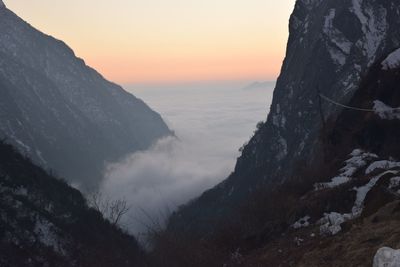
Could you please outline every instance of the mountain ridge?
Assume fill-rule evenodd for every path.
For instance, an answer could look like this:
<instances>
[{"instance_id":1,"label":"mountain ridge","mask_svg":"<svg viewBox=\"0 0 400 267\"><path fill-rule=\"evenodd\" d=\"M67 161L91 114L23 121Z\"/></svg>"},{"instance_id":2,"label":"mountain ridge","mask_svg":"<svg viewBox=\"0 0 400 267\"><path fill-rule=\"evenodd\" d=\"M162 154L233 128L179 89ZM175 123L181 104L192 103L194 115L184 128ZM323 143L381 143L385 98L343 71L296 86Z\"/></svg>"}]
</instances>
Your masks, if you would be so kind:
<instances>
[{"instance_id":1,"label":"mountain ridge","mask_svg":"<svg viewBox=\"0 0 400 267\"><path fill-rule=\"evenodd\" d=\"M40 32L6 8L0 8L0 54L2 54L0 76L0 84L5 97L0 100L0 135L5 137L23 152L30 155L35 162L47 168L51 168L74 184L80 184L84 187L95 187L101 179L105 162L116 161L130 153L148 148L157 139L172 134L158 113L154 112L141 100L128 93L121 87L104 79L101 74L90 67L81 59L76 57L72 49L63 42Z\"/></svg>"}]
</instances>

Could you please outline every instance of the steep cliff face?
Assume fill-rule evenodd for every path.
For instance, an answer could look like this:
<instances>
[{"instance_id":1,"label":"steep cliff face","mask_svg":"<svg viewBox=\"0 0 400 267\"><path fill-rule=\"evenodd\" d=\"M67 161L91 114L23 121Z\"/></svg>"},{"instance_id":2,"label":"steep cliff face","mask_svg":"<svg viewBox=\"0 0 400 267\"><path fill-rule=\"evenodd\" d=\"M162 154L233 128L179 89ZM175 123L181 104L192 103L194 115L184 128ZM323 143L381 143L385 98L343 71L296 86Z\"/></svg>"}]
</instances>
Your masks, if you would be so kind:
<instances>
[{"instance_id":1,"label":"steep cliff face","mask_svg":"<svg viewBox=\"0 0 400 267\"><path fill-rule=\"evenodd\" d=\"M84 61L76 57L71 49L62 42L38 31L22 20L2 4L0 10L0 136L5 137L23 152L27 154L37 163L47 168L53 169L62 176L75 183L89 187L98 182L105 161L113 161L129 153L146 148L157 139L171 133L159 114L151 110L143 101L124 91L121 87L106 80L98 73L86 65Z\"/></svg>"},{"instance_id":2,"label":"steep cliff face","mask_svg":"<svg viewBox=\"0 0 400 267\"><path fill-rule=\"evenodd\" d=\"M286 58L275 91L271 112L265 125L252 139L239 160L235 171L242 179L246 179L246 175L258 170L263 174L257 176L256 180L263 180L274 181L285 179L293 170L293 165L297 160L307 161L312 159L312 152L315 148L315 141L321 126L321 120L318 103L317 89L323 94L337 101L346 103L358 87L360 80L374 61L398 47L400 42L399 31L396 27L400 21L398 14L400 7L393 1L368 1L356 0L352 1L297 1L295 9L290 21L290 35L288 43ZM323 102L323 109L326 117L330 116L338 111L337 107Z\"/></svg>"},{"instance_id":3,"label":"steep cliff face","mask_svg":"<svg viewBox=\"0 0 400 267\"><path fill-rule=\"evenodd\" d=\"M285 229L275 235L261 241L263 249L251 251L250 261L242 266L372 266L374 255L384 247L399 248L400 236L397 231L400 220L399 198L400 188L400 91L400 55L398 50L383 60L378 60L369 70L367 75L349 102L349 106L366 109L363 111L346 108L328 122L320 139L324 150L319 155L324 159L322 164L312 166L313 170L323 168L324 172L314 172L314 182L308 191L295 197L291 209L282 209L282 213L286 214L280 223L285 225ZM384 261L388 265L397 266L397 257L386 253L385 258L375 259L374 266L385 266ZM285 198L290 199L292 193L285 191ZM278 202L281 209L284 204ZM274 221L271 217L266 220ZM376 261L383 261L380 265ZM262 207L266 204L258 204Z\"/></svg>"},{"instance_id":4,"label":"steep cliff face","mask_svg":"<svg viewBox=\"0 0 400 267\"><path fill-rule=\"evenodd\" d=\"M185 207L172 220L172 225L176 222L192 223L198 227L212 224L219 217L232 212L257 186L266 185L272 189L294 175L297 164L307 165L319 160L315 156L320 147L318 139L322 123L318 100L318 91L338 102L347 103L357 89L361 79L375 61L399 47L400 43L399 17L400 7L396 1L349 0L298 0L290 20L290 32L286 56L274 93L274 98L268 118L245 147L231 176L218 186L206 192L202 196ZM335 116L340 110L338 106L327 103L322 103L323 112L325 117Z\"/></svg>"}]
</instances>

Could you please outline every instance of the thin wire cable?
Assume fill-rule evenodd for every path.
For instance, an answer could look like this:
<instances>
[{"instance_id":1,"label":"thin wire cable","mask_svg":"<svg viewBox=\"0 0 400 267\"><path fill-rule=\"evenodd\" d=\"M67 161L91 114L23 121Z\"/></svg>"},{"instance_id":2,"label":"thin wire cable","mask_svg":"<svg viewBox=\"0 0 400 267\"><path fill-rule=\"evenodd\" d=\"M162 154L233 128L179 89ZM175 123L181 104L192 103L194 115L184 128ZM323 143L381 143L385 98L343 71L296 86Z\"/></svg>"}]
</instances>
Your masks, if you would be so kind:
<instances>
[{"instance_id":1,"label":"thin wire cable","mask_svg":"<svg viewBox=\"0 0 400 267\"><path fill-rule=\"evenodd\" d=\"M354 107L339 103L331 99L320 93L319 96L326 101L327 101L333 104L344 108L358 111L369 112L375 112L378 111L374 109L370 109ZM387 111L391 111L400 110L400 108L388 108L384 110Z\"/></svg>"}]
</instances>

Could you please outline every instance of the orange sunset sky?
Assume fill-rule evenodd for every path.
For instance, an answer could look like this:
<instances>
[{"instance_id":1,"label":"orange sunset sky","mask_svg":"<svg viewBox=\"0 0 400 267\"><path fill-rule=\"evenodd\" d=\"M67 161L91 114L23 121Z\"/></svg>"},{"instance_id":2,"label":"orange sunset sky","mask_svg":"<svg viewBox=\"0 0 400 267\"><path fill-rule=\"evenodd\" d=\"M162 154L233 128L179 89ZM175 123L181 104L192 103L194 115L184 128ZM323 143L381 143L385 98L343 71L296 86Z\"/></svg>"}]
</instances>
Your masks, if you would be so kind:
<instances>
[{"instance_id":1,"label":"orange sunset sky","mask_svg":"<svg viewBox=\"0 0 400 267\"><path fill-rule=\"evenodd\" d=\"M8 7L31 24L42 31L64 41L89 65L101 72L106 78L119 83L173 82L211 80L275 80L279 72L285 51L288 32L288 19L294 5L295 0L115 0L111 1L101 0L73 0L65 1L43 0L3 0Z\"/></svg>"}]
</instances>

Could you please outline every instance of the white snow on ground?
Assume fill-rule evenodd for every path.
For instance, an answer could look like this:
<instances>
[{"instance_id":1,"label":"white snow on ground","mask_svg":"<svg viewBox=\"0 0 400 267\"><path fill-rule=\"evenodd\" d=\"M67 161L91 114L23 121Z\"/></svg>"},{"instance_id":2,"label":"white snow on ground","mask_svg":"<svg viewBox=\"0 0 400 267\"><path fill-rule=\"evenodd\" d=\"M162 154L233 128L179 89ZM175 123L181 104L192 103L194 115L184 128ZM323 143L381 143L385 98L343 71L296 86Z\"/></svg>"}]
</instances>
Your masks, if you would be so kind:
<instances>
[{"instance_id":1,"label":"white snow on ground","mask_svg":"<svg viewBox=\"0 0 400 267\"><path fill-rule=\"evenodd\" d=\"M324 183L319 183L314 186L316 190L318 190L328 188L334 188L338 186L346 183L350 181L351 179L351 177L342 176L338 176L333 178L332 179L330 182Z\"/></svg>"},{"instance_id":2,"label":"white snow on ground","mask_svg":"<svg viewBox=\"0 0 400 267\"><path fill-rule=\"evenodd\" d=\"M400 265L400 250L395 250L391 248L387 247L381 247L377 252L374 258L373 263L373 267L399 267Z\"/></svg>"},{"instance_id":3,"label":"white snow on ground","mask_svg":"<svg viewBox=\"0 0 400 267\"><path fill-rule=\"evenodd\" d=\"M362 0L354 0L352 1L353 5L353 11L355 14L359 19L363 26L364 28L368 24L368 20L364 14L363 14L361 6L362 6Z\"/></svg>"},{"instance_id":4,"label":"white snow on ground","mask_svg":"<svg viewBox=\"0 0 400 267\"><path fill-rule=\"evenodd\" d=\"M336 177L332 178L330 182L322 183L318 183L313 186L317 190L328 188L333 188L346 183L350 181L355 173L361 168L366 166L369 160L377 158L377 155L370 153L365 152L359 149L355 149L350 155L352 157L345 161L345 166L340 170L340 174Z\"/></svg>"},{"instance_id":5,"label":"white snow on ground","mask_svg":"<svg viewBox=\"0 0 400 267\"><path fill-rule=\"evenodd\" d=\"M377 161L372 163L366 170L365 173L368 174L369 174L378 169L388 170L391 169L398 167L400 167L400 162L396 162L387 160L380 160L382 161Z\"/></svg>"},{"instance_id":6,"label":"white snow on ground","mask_svg":"<svg viewBox=\"0 0 400 267\"><path fill-rule=\"evenodd\" d=\"M300 219L291 226L292 228L296 229L305 228L303 227L308 227L310 225L309 221L311 218L310 216L306 216Z\"/></svg>"},{"instance_id":7,"label":"white snow on ground","mask_svg":"<svg viewBox=\"0 0 400 267\"><path fill-rule=\"evenodd\" d=\"M382 177L387 174L396 174L399 172L397 171L387 171L379 175L374 177L365 185L355 189L357 193L356 200L354 205L352 209L352 214L356 217L360 216L364 207L364 202L367 195L370 190L374 187L381 177Z\"/></svg>"},{"instance_id":8,"label":"white snow on ground","mask_svg":"<svg viewBox=\"0 0 400 267\"><path fill-rule=\"evenodd\" d=\"M388 70L395 69L399 67L400 67L400 48L399 48L389 55L381 64L383 70Z\"/></svg>"},{"instance_id":9,"label":"white snow on ground","mask_svg":"<svg viewBox=\"0 0 400 267\"><path fill-rule=\"evenodd\" d=\"M392 120L395 119L400 119L400 108L393 108L389 106L378 100L375 100L374 102L374 106L373 108L376 114L382 119Z\"/></svg>"},{"instance_id":10,"label":"white snow on ground","mask_svg":"<svg viewBox=\"0 0 400 267\"><path fill-rule=\"evenodd\" d=\"M360 216L363 210L364 206L364 202L367 195L370 190L374 187L381 177L389 173L397 175L398 171L387 171L381 174L374 177L365 185L354 189L357 193L355 202L352 208L352 212L350 213L341 214L336 212L325 213L323 218L322 218L317 222L321 225L320 230L321 235L334 235L340 232L342 228L341 229L341 224L349 220L351 220Z\"/></svg>"},{"instance_id":11,"label":"white snow on ground","mask_svg":"<svg viewBox=\"0 0 400 267\"><path fill-rule=\"evenodd\" d=\"M319 224L321 224L320 229L321 236L322 235L334 235L340 232L342 228L341 229L341 224L347 221L353 219L352 214L341 214L336 212L332 212L330 213L325 213L323 218L319 220Z\"/></svg>"}]
</instances>

